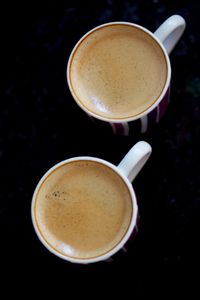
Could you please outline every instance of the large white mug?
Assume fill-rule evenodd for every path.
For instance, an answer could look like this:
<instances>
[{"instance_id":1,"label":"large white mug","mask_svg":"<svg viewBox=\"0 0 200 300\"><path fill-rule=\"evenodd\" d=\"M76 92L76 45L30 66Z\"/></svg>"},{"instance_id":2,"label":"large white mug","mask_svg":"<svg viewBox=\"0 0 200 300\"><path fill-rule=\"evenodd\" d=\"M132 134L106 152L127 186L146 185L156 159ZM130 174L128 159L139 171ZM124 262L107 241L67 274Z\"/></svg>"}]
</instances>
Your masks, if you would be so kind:
<instances>
[{"instance_id":1,"label":"large white mug","mask_svg":"<svg viewBox=\"0 0 200 300\"><path fill-rule=\"evenodd\" d=\"M92 263L105 260L107 259L121 249L128 240L133 232L136 231L137 227L138 210L137 199L133 187L131 183L145 164L150 155L152 150L150 145L147 142L141 141L136 143L117 166L105 160L92 157L76 157L65 160L55 165L49 170L44 175L39 182L33 194L31 210L32 220L35 231L38 237L42 243L50 252L63 259L70 262L83 264ZM45 188L48 189L51 185L55 185L52 178L53 174L67 165L70 166L77 162L81 165L81 162L97 163L97 170L100 166L106 168L123 183L124 187L126 188L130 198L130 219L128 222L127 228L118 242L104 253L101 253L92 257L83 258L74 256L72 247L66 244L60 248L60 244L54 244L52 241L52 236L56 238L56 232L48 234L46 232L52 230L44 226L49 226L39 221L44 205L45 201L49 201L48 196L44 194ZM59 193L57 188L53 194L58 197L64 193L65 192ZM78 191L80 196L82 186L80 185L75 187ZM98 233L95 233L95 239L98 239ZM119 190L114 187L114 194ZM61 176L59 174L57 181L61 180ZM105 199L108 203L111 198ZM101 233L101 228L98 228L98 232ZM81 208L87 210L87 206ZM122 201L126 201L122 196ZM83 217L84 219L84 213L82 210ZM83 174L84 178L87 174ZM71 191L67 191L68 195ZM54 215L54 222L56 217L55 215ZM75 214L72 218L76 218ZM105 192L102 196L105 197ZM79 201L79 198L74 200ZM75 223L76 220L72 219ZM61 207L58 209L62 209L62 205ZM71 252L69 254L69 248ZM66 213L66 219L67 217L67 212ZM56 202L58 198L55 199ZM80 215L78 217L80 220ZM67 255L65 252L67 250Z\"/></svg>"},{"instance_id":2,"label":"large white mug","mask_svg":"<svg viewBox=\"0 0 200 300\"><path fill-rule=\"evenodd\" d=\"M158 123L164 114L169 103L171 75L171 66L169 56L171 52L178 42L184 31L186 25L184 18L178 15L174 15L170 17L153 33L140 25L128 22L112 22L104 24L94 28L85 34L77 43L73 49L69 58L67 68L67 82L72 95L77 104L99 125L112 130L115 134L128 135L134 134L140 132L144 133L156 123ZM151 93L157 89L162 80L160 76L155 80L151 81L152 66L155 66L158 59L151 60L151 58L147 59L146 64L142 67L136 69L135 64L139 61L135 59L133 67L128 58L134 59L135 55L131 49L130 58L127 54L127 48L123 48L116 58L112 50L112 45L107 47L100 62L102 62L109 67L102 68L102 63L97 65L96 69L92 73L94 78L98 80L101 84L103 92L99 100L99 94L95 95L95 89L91 90L85 86L85 77L90 83L92 79L89 75L81 71L82 67L89 56L85 50L91 51L90 49L97 49L110 27L115 28L120 26L128 28L129 31L135 32L139 35L144 36L153 43L155 48L159 49L162 54L165 67L165 79L161 89L158 95L154 96L146 96L144 103L148 103L143 109L139 110L137 101L141 94L139 91L144 90L146 82L152 87ZM120 91L122 95L119 102L121 109L125 107L126 91L134 85L135 79L135 74L139 74L140 82L143 82L134 99L131 93L129 96L138 110L135 114L130 106L128 115L118 115L113 113L112 117L106 114L101 113L102 109L109 107L110 103L104 101L106 90L108 101L109 99L111 82L115 74L120 74L121 70L127 74L133 69L131 76L132 80L126 80L132 84L125 85L123 81L125 76L123 75L120 82L116 81L116 86L122 86ZM72 75L73 66L78 60L80 49L84 49L85 53L81 59L82 63L77 69L77 79ZM144 60L143 50L138 50L141 55L139 62ZM98 39L95 35L102 32L100 42L97 43ZM121 61L124 57L127 59L126 64L122 65ZM144 81L142 71L147 70ZM131 66L127 73L125 65ZM95 39L91 47L90 44L90 39ZM120 94L117 89L115 98ZM80 91L84 89L86 90L83 95ZM86 94L89 102L84 99ZM110 60L106 56L108 52ZM133 44L135 50L137 45ZM101 73L98 70L101 66ZM153 73L157 73L155 68ZM93 106L87 104L94 103ZM91 69L90 65L86 68ZM96 65L97 59L94 59ZM114 61L111 65L110 61Z\"/></svg>"}]
</instances>

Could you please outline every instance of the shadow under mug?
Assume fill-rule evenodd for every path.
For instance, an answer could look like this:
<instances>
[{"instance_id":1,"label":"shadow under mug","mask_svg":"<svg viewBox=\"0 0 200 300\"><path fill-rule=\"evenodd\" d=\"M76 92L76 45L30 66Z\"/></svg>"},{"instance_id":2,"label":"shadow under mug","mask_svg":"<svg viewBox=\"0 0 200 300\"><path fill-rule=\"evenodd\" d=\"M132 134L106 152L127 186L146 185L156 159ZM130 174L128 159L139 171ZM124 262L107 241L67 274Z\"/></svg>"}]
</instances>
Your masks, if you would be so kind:
<instances>
[{"instance_id":1,"label":"shadow under mug","mask_svg":"<svg viewBox=\"0 0 200 300\"><path fill-rule=\"evenodd\" d=\"M147 142L141 141L134 145L121 161L118 166L116 166L102 159L91 157L77 157L65 160L59 163L54 166L48 171L44 175L39 182L34 192L32 200L31 213L33 225L36 233L39 239L42 243L50 252L59 257L67 261L75 263L86 264L106 260L116 253L122 248L132 235L132 234L137 232L138 208L136 196L133 187L131 183L140 171L148 159L150 155L152 150L150 145ZM64 254L57 249L49 242L47 237L44 237L42 230L38 224L36 214L37 208L36 210L37 197L41 187L51 175L53 171L68 163L76 161L89 161L96 162L105 166L108 168L122 179L128 189L132 203L131 206L132 207L131 218L127 229L125 233L119 242L107 252L97 256L89 258L79 258L67 255Z\"/></svg>"},{"instance_id":2,"label":"shadow under mug","mask_svg":"<svg viewBox=\"0 0 200 300\"><path fill-rule=\"evenodd\" d=\"M74 99L77 103L94 121L100 125L111 127L114 134L126 135L130 135L139 132L144 133L156 123L158 123L164 114L169 103L170 88L171 74L171 67L169 57L169 55L179 40L183 33L186 25L185 21L180 15L174 15L170 17L153 33L141 26L133 23L125 22L112 22L101 25L91 30L82 37L75 46L71 53L68 61L67 70L67 79L69 88ZM130 118L116 119L109 120L111 119L92 113L85 105L82 105L73 89L72 84L70 77L70 71L71 63L74 58L77 49L84 39L98 29L100 29L110 25L118 25L116 24L128 25L137 28L141 30L150 36L161 48L165 58L167 66L167 75L164 87L158 99L147 109L141 113L134 116Z\"/></svg>"}]
</instances>

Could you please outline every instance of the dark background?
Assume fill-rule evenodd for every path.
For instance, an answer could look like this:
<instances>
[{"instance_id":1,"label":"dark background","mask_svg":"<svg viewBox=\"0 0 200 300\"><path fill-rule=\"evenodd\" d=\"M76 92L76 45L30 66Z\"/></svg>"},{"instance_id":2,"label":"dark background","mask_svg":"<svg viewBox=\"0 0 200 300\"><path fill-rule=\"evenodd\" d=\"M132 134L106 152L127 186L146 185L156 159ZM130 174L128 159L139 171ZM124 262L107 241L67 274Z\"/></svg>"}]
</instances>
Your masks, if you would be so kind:
<instances>
[{"instance_id":1,"label":"dark background","mask_svg":"<svg viewBox=\"0 0 200 300\"><path fill-rule=\"evenodd\" d=\"M194 294L198 287L199 274L200 180L200 103L200 66L199 59L200 47L199 20L200 2L195 0L185 1L113 1L108 1L67 1L63 4L49 3L42 6L33 2L9 4L1 7L1 56L0 119L0 257L2 284L19 282L18 289L22 291L26 279L34 278L34 289L45 279L52 279L47 289L72 287L75 282L74 294L79 292L79 288L83 283L82 293L91 293L91 284L96 283L98 294L106 287L117 292L121 290L136 298L170 295ZM183 16L187 24L187 28L181 40L171 55L172 77L171 103L162 121L146 134L130 137L113 136L108 132L95 126L73 101L66 83L66 65L71 50L80 37L89 30L102 23L112 21L126 21L138 23L153 31L168 17L175 13ZM43 174L54 164L64 159L79 155L89 155L103 158L115 164L119 162L134 143L143 138L152 145L153 151L151 158L134 182L134 186L138 199L141 218L139 234L129 245L127 253L119 252L112 261L85 266L75 265L65 262L49 253L41 244L33 231L30 214L31 197L37 183ZM61 286L61 280L66 284Z\"/></svg>"}]
</instances>

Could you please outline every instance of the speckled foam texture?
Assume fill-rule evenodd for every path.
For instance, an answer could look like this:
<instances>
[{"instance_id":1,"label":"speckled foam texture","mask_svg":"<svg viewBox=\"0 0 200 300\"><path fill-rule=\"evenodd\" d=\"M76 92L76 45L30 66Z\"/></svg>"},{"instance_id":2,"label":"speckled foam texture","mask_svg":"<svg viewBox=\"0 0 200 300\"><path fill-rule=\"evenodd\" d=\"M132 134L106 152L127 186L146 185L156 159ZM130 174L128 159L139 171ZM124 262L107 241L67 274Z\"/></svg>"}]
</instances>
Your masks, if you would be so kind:
<instances>
[{"instance_id":1,"label":"speckled foam texture","mask_svg":"<svg viewBox=\"0 0 200 300\"><path fill-rule=\"evenodd\" d=\"M41 186L37 194L34 209L36 223L39 230L46 242L58 252L69 257L79 258L83 259L96 257L105 254L116 246L122 239L126 233L129 227L133 213L132 200L129 190L121 177L108 167L96 162L84 160L86 161L78 161L67 163L50 173Z\"/></svg>"},{"instance_id":2,"label":"speckled foam texture","mask_svg":"<svg viewBox=\"0 0 200 300\"><path fill-rule=\"evenodd\" d=\"M78 102L86 109L98 116L105 117L109 119L120 119L133 117L143 112L156 102L163 90L167 79L167 61L161 48L154 39L145 32L140 29L127 25L122 25L116 24L97 29L83 39L74 52L70 65L69 77L73 92Z\"/></svg>"}]
</instances>

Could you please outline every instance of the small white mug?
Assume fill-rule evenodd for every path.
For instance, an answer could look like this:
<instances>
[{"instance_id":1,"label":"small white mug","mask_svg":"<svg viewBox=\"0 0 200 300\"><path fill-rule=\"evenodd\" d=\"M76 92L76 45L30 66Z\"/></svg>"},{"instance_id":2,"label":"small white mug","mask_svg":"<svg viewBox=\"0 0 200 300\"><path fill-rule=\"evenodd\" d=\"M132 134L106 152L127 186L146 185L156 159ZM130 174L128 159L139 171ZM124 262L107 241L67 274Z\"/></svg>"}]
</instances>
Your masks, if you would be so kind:
<instances>
[{"instance_id":1,"label":"small white mug","mask_svg":"<svg viewBox=\"0 0 200 300\"><path fill-rule=\"evenodd\" d=\"M150 145L147 142L141 141L136 143L117 166L105 160L88 156L71 158L63 161L55 165L50 169L46 172L39 182L34 192L32 200L31 213L32 220L35 231L39 239L42 243L50 252L63 259L70 262L84 264L92 263L105 260L109 258L123 247L130 237L133 232L137 230L138 207L135 193L133 187L131 183L137 175L144 165L148 159L150 155L152 150ZM118 174L126 185L130 193L133 207L131 218L128 229L120 242L113 248L105 254L100 255L96 257L84 259L72 257L65 255L54 248L50 244L42 234L38 226L36 219L35 206L38 192L40 188L43 183L51 173L61 166L67 163L81 160L94 161L104 165L108 167L113 171Z\"/></svg>"}]
</instances>

